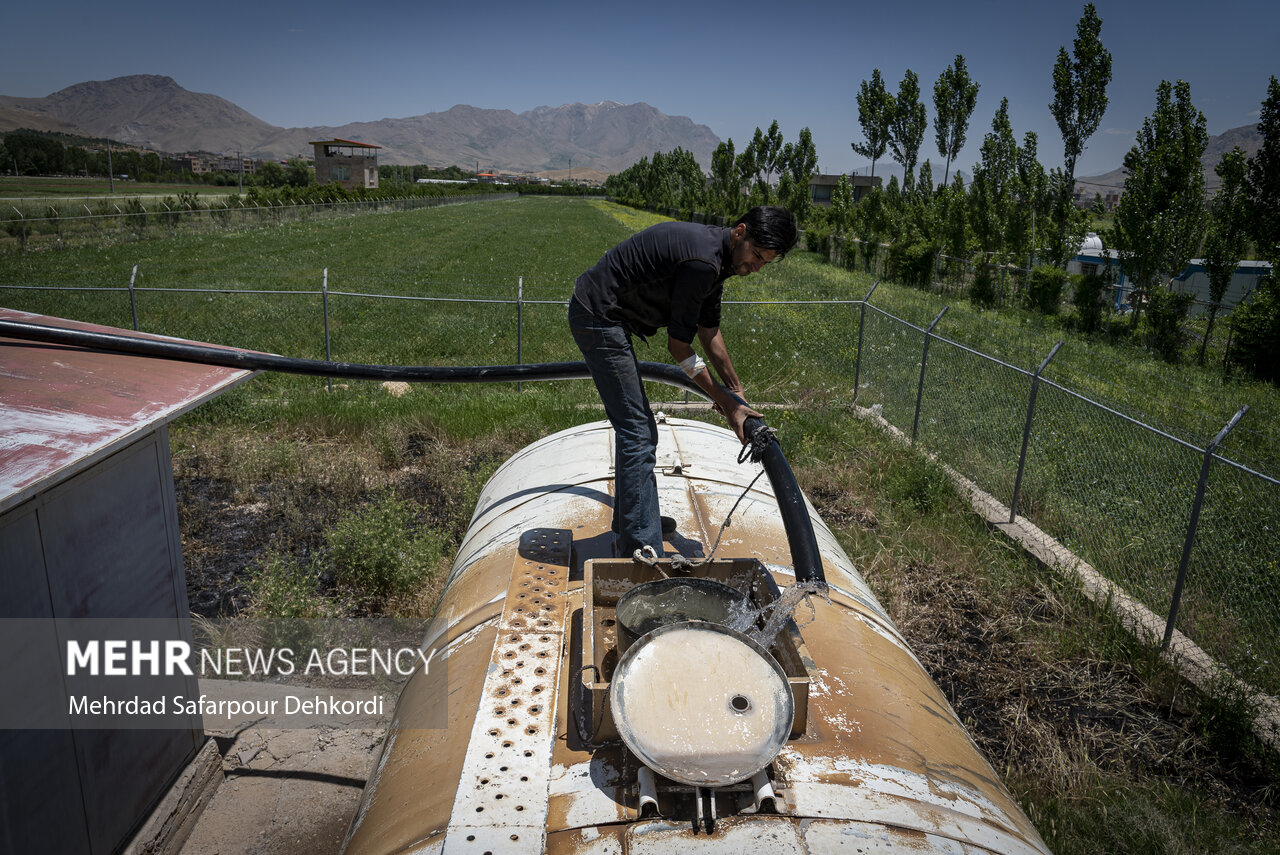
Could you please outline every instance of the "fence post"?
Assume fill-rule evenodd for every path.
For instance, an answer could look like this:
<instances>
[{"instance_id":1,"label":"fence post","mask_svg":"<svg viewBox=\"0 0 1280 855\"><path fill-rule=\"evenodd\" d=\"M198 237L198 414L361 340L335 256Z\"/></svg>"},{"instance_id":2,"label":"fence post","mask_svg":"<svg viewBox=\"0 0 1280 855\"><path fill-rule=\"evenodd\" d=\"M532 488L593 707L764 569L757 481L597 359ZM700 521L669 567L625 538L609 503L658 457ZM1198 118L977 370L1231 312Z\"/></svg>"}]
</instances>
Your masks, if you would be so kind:
<instances>
[{"instance_id":1,"label":"fence post","mask_svg":"<svg viewBox=\"0 0 1280 855\"><path fill-rule=\"evenodd\" d=\"M1204 456L1183 548L1178 573L1172 595L1169 613L1161 649L1167 651L1173 635L1176 618L1185 581L1207 484L1208 477L1215 451L1250 409L1249 405L1243 405L1240 409L1209 444Z\"/></svg>"},{"instance_id":2,"label":"fence post","mask_svg":"<svg viewBox=\"0 0 1280 855\"><path fill-rule=\"evenodd\" d=\"M921 409L926 368L930 340L934 329L949 309L948 306L943 308L926 330L922 355L922 360L915 413L913 421L912 441L913 445L917 439L919 417Z\"/></svg>"},{"instance_id":3,"label":"fence post","mask_svg":"<svg viewBox=\"0 0 1280 855\"><path fill-rule=\"evenodd\" d=\"M855 369L853 403L856 407L859 389L861 356L862 354L866 307L869 300L879 284L878 278L864 297L860 307L860 318L857 349L855 361Z\"/></svg>"},{"instance_id":4,"label":"fence post","mask_svg":"<svg viewBox=\"0 0 1280 855\"><path fill-rule=\"evenodd\" d=\"M523 276L518 277L517 302L517 365L522 365L522 342L523 320ZM522 391L522 381L517 380L517 392Z\"/></svg>"},{"instance_id":5,"label":"fence post","mask_svg":"<svg viewBox=\"0 0 1280 855\"><path fill-rule=\"evenodd\" d=\"M331 362L331 351L327 280L328 278L328 268L323 268L322 293L322 303L326 361ZM331 376L327 380L327 389L331 394L333 386Z\"/></svg>"},{"instance_id":6,"label":"fence post","mask_svg":"<svg viewBox=\"0 0 1280 855\"><path fill-rule=\"evenodd\" d=\"M19 228L20 248L25 250L26 244L26 235L25 216L20 210L13 206L10 207L19 215Z\"/></svg>"},{"instance_id":7,"label":"fence post","mask_svg":"<svg viewBox=\"0 0 1280 855\"><path fill-rule=\"evenodd\" d=\"M139 331L139 324L136 303L135 282L138 266L136 263L133 267L129 283L129 294L134 331Z\"/></svg>"},{"instance_id":8,"label":"fence post","mask_svg":"<svg viewBox=\"0 0 1280 855\"><path fill-rule=\"evenodd\" d=\"M1010 515L1009 522L1013 523L1016 517L1030 434L1041 375L1064 343L1060 340L1055 345L1039 367L1033 376L1022 440L1022 444L1010 507Z\"/></svg>"}]
</instances>

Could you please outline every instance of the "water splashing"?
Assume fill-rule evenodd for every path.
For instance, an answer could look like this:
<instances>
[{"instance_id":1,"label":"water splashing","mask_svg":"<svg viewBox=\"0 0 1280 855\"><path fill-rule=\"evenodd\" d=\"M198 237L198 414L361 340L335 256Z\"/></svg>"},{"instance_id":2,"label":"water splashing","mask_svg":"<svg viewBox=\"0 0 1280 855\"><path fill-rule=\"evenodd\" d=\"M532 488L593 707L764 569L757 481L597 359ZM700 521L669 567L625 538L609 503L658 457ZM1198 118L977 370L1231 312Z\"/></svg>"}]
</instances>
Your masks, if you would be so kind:
<instances>
[{"instance_id":1,"label":"water splashing","mask_svg":"<svg viewBox=\"0 0 1280 855\"><path fill-rule=\"evenodd\" d=\"M766 649L771 647L782 628L802 602L807 601L808 595L827 592L826 584L819 581L796 582L783 590L776 600L758 609L752 607L749 601L732 604L724 624L730 629L743 633Z\"/></svg>"}]
</instances>

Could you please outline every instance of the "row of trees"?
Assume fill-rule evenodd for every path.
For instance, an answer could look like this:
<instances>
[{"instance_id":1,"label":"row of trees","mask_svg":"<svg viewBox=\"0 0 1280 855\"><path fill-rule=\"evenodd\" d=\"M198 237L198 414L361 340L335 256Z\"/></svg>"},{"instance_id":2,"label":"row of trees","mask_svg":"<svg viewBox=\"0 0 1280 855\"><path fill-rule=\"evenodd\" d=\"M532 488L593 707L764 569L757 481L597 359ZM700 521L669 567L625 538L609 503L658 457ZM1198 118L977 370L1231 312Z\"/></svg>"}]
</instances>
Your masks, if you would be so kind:
<instances>
[{"instance_id":1,"label":"row of trees","mask_svg":"<svg viewBox=\"0 0 1280 855\"><path fill-rule=\"evenodd\" d=\"M688 152L658 153L611 179L605 188L621 200L642 205L733 216L753 204L776 202L788 205L813 235L832 232L877 246L888 243L893 274L907 281L928 281L941 254L979 262L974 284L976 299L992 296L982 273L988 263L1040 266L1024 285L1026 304L1056 312L1058 292L1066 285L1065 267L1082 242L1092 218L1075 204L1075 168L1108 108L1113 59L1101 42L1102 22L1092 2L1084 7L1071 48L1060 47L1052 69L1053 99L1048 106L1062 135L1063 165L1045 170L1036 133L1014 134L1007 99L1002 100L983 139L968 185L950 169L966 141L979 90L960 54L933 83L934 144L945 171L936 186L930 159L919 162L930 122L918 75L909 68L893 93L876 68L856 96L862 139L850 145L871 161L871 172L886 154L901 165L904 177L873 188L855 207L849 180L840 178L829 209L811 209L809 181L818 161L807 127L793 144L784 142L776 121L736 154L732 139L716 149L708 179ZM1105 244L1120 251L1127 286L1133 289L1131 331L1146 313L1156 349L1171 359L1181 353L1180 333L1191 299L1166 287L1195 255L1207 259L1213 304L1220 303L1239 260L1253 247L1261 256L1280 261L1280 93L1273 77L1262 111L1263 150L1250 159L1237 148L1216 167L1223 183L1211 203L1206 197L1201 160L1207 141L1204 117L1192 104L1188 83L1160 83L1155 106L1124 161L1128 176L1113 228L1102 230ZM1262 358L1240 357L1258 376L1279 377L1280 331L1275 320L1257 320L1254 315L1279 302L1274 276L1235 317L1240 353L1252 335ZM1102 291L1095 283L1086 289L1082 317L1097 317ZM1219 307L1210 308L1210 333Z\"/></svg>"},{"instance_id":2,"label":"row of trees","mask_svg":"<svg viewBox=\"0 0 1280 855\"><path fill-rule=\"evenodd\" d=\"M145 152L134 149L110 148L111 144L108 140L84 140L77 144L78 139L58 134L21 129L6 133L0 141L0 170L18 175L81 175L107 178L109 174L139 176L145 174L154 176L172 172L172 164L155 152Z\"/></svg>"},{"instance_id":3,"label":"row of trees","mask_svg":"<svg viewBox=\"0 0 1280 855\"><path fill-rule=\"evenodd\" d=\"M1040 163L1037 134L1027 131L1019 145L1009 120L1007 99L1003 98L982 145L969 190L969 238L962 237L956 198L945 199L931 232L929 218L909 217L900 221L905 231L876 237L882 239L946 243L951 254L965 255L969 244L992 261L1025 260L1033 251L1056 264L1063 265L1082 237L1088 220L1074 205L1074 167L1088 140L1097 129L1108 104L1106 89L1112 77L1112 58L1100 41L1101 22L1092 3L1085 6L1071 53L1061 46L1053 70L1054 100L1049 106L1063 136L1064 167L1046 172ZM858 119L864 140L851 143L853 150L872 160L872 176L878 160L887 153L903 168L905 193L912 194L918 181L917 163L929 123L916 72L908 68L895 94L887 90L879 69L874 69L870 80L863 80L857 97ZM950 185L950 167L965 143L980 87L969 74L964 56L958 55L933 83L935 146L945 165L942 184L952 197L967 193L961 180ZM932 167L927 159L921 169L932 183ZM925 187L922 202L932 194L932 187ZM945 223L948 231L944 237L936 230Z\"/></svg>"},{"instance_id":4,"label":"row of trees","mask_svg":"<svg viewBox=\"0 0 1280 855\"><path fill-rule=\"evenodd\" d=\"M692 153L679 147L668 153L659 152L608 178L605 183L605 192L624 203L651 208L676 208L686 212L697 211L733 219L752 206L762 204L782 204L790 208L802 223L808 219L811 206L810 179L817 167L817 153L809 127L802 128L795 142L785 141L776 119L766 132L756 128L751 141L739 153L732 138L719 144L713 153L710 178L705 175Z\"/></svg>"},{"instance_id":5,"label":"row of trees","mask_svg":"<svg viewBox=\"0 0 1280 855\"><path fill-rule=\"evenodd\" d=\"M1027 132L1019 146L1009 121L1007 99L1002 101L986 137L967 192L959 180L934 193L927 160L916 179L915 165L928 122L916 74L908 69L895 94L888 92L877 68L856 98L864 141L852 143L854 150L875 161L887 152L904 168L905 182L900 194L891 182L883 196L874 192L857 213L833 207L833 225L874 241L916 247L915 253L897 250L906 260L940 251L962 257L975 250L987 261L1015 262L1036 257L1061 269L1079 246L1090 218L1074 205L1076 164L1107 109L1113 61L1101 41L1101 21L1092 3L1085 6L1071 51L1061 46L1052 70L1054 100L1048 105L1062 135L1063 166L1046 172L1040 164L1036 134ZM1208 140L1204 115L1192 105L1188 83L1163 81L1157 89L1155 107L1123 162L1128 175L1112 229L1102 231L1105 242L1120 252L1127 283L1133 290L1130 330L1137 328L1145 306L1157 351L1174 360L1181 351L1180 331L1192 299L1167 287L1197 254L1205 259L1210 281L1209 326L1198 353L1201 362L1221 302L1240 259L1253 247L1258 254L1280 262L1280 92L1273 76L1262 111L1263 150L1250 159L1237 147L1215 167L1222 185L1212 201L1207 200L1201 160ZM1280 312L1274 275L1237 314L1238 344L1233 356L1257 376L1280 380ZM979 87L969 77L962 55L957 57L934 84L935 136L939 156L945 159L944 186L953 157L963 145ZM1056 307L1056 300L1039 301L1029 286L1028 303Z\"/></svg>"},{"instance_id":6,"label":"row of trees","mask_svg":"<svg viewBox=\"0 0 1280 855\"><path fill-rule=\"evenodd\" d=\"M294 157L284 164L274 161L266 161L260 164L256 172L243 174L233 171L194 173L179 170L171 159L156 152L120 147L107 140L86 140L61 134L20 129L6 133L0 140L0 172L11 172L16 175L67 175L101 177L126 175L135 180L146 182L195 183L223 186L302 187L314 182L314 175L308 161Z\"/></svg>"}]
</instances>

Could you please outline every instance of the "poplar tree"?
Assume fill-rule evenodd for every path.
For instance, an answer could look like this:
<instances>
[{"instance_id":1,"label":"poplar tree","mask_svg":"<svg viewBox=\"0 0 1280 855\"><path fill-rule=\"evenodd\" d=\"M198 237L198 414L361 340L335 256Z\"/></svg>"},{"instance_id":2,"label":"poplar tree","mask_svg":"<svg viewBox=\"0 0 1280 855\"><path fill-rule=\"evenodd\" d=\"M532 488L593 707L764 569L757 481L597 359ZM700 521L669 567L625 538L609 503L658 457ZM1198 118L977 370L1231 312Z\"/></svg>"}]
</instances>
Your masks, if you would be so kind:
<instances>
[{"instance_id":1,"label":"poplar tree","mask_svg":"<svg viewBox=\"0 0 1280 855\"><path fill-rule=\"evenodd\" d=\"M738 184L740 188L746 188L749 195L753 193L754 183L756 173L755 150L750 142L735 158L734 163L738 178Z\"/></svg>"},{"instance_id":2,"label":"poplar tree","mask_svg":"<svg viewBox=\"0 0 1280 855\"><path fill-rule=\"evenodd\" d=\"M1158 88L1155 112L1145 119L1134 146L1124 157L1124 166L1128 173L1115 218L1115 243L1123 256L1125 273L1132 280L1136 296L1130 328L1136 328L1141 311L1141 300L1162 275L1171 279L1181 272L1197 249L1203 231L1205 195L1203 169L1200 159L1208 142L1205 117L1192 105L1189 84L1180 80L1175 85L1163 80Z\"/></svg>"},{"instance_id":3,"label":"poplar tree","mask_svg":"<svg viewBox=\"0 0 1280 855\"><path fill-rule=\"evenodd\" d=\"M730 137L727 141L721 142L713 152L712 161L710 195L714 212L728 216L736 214L741 185L738 179L734 141Z\"/></svg>"},{"instance_id":4,"label":"poplar tree","mask_svg":"<svg viewBox=\"0 0 1280 855\"><path fill-rule=\"evenodd\" d=\"M1025 258L1029 267L1033 266L1037 225L1042 231L1045 225L1044 218L1048 212L1049 188L1049 178L1038 159L1038 135L1031 130L1024 134L1023 145L1015 149L1014 160L1014 200L1011 200L1009 218L1009 235L1006 241L1007 249L1020 261Z\"/></svg>"},{"instance_id":5,"label":"poplar tree","mask_svg":"<svg viewBox=\"0 0 1280 855\"><path fill-rule=\"evenodd\" d=\"M1203 256L1209 281L1211 304L1208 311L1208 323L1198 356L1199 365L1204 365L1207 347L1220 305L1244 252L1249 226L1249 209L1245 181L1247 164L1245 151L1235 146L1214 169L1221 180L1220 188L1209 204L1209 222L1204 241Z\"/></svg>"},{"instance_id":6,"label":"poplar tree","mask_svg":"<svg viewBox=\"0 0 1280 855\"><path fill-rule=\"evenodd\" d=\"M1096 131L1109 103L1106 89L1112 78L1112 57L1100 41L1101 21L1093 4L1088 3L1078 23L1072 54L1068 55L1065 47L1060 47L1052 73L1054 98L1049 106L1061 132L1063 141L1065 183L1055 206L1059 226L1058 237L1060 244L1065 244L1073 228L1073 214L1076 164L1085 147L1085 143Z\"/></svg>"},{"instance_id":7,"label":"poplar tree","mask_svg":"<svg viewBox=\"0 0 1280 855\"><path fill-rule=\"evenodd\" d=\"M970 198L973 210L973 231L981 250L987 253L999 253L1005 249L1005 240L1016 175L1017 146L1008 115L1008 98L1003 98L992 122L992 129L984 138L981 148L981 159L975 168L970 190Z\"/></svg>"},{"instance_id":8,"label":"poplar tree","mask_svg":"<svg viewBox=\"0 0 1280 855\"><path fill-rule=\"evenodd\" d=\"M896 161L904 168L904 183L914 183L915 168L927 125L926 106L921 102L918 77L914 71L907 69L896 96L892 100L890 130L888 144Z\"/></svg>"},{"instance_id":9,"label":"poplar tree","mask_svg":"<svg viewBox=\"0 0 1280 855\"><path fill-rule=\"evenodd\" d=\"M1263 140L1261 148L1250 159L1247 172L1247 193L1251 210L1251 235L1259 252L1275 265L1280 263L1280 82L1272 75L1267 96L1261 107L1259 130ZM1278 272L1273 268L1273 277Z\"/></svg>"},{"instance_id":10,"label":"poplar tree","mask_svg":"<svg viewBox=\"0 0 1280 855\"><path fill-rule=\"evenodd\" d=\"M851 185L848 176L842 173L838 179L832 194L831 207L831 220L837 234L843 236L848 232L853 222L854 204Z\"/></svg>"},{"instance_id":11,"label":"poplar tree","mask_svg":"<svg viewBox=\"0 0 1280 855\"><path fill-rule=\"evenodd\" d=\"M1077 34L1070 57L1064 47L1060 47L1053 71L1054 100L1049 106L1063 137L1065 171L1070 190L1074 192L1076 162L1085 148L1085 143L1096 131L1109 103L1106 89L1112 78L1112 57L1100 41L1101 21L1093 4L1088 3L1077 26Z\"/></svg>"},{"instance_id":12,"label":"poplar tree","mask_svg":"<svg viewBox=\"0 0 1280 855\"><path fill-rule=\"evenodd\" d=\"M969 120L975 108L979 85L971 80L963 55L958 54L951 65L943 71L934 85L935 127L935 138L939 155L945 158L943 186L949 183L949 165L965 144Z\"/></svg>"},{"instance_id":13,"label":"poplar tree","mask_svg":"<svg viewBox=\"0 0 1280 855\"><path fill-rule=\"evenodd\" d=\"M858 113L858 120L865 139L863 143L851 143L852 149L858 154L871 159L872 163L871 175L873 178L876 161L886 152L890 135L890 126L893 110L893 96L886 90L880 70L877 68L873 70L871 81L863 80L857 97Z\"/></svg>"},{"instance_id":14,"label":"poplar tree","mask_svg":"<svg viewBox=\"0 0 1280 855\"><path fill-rule=\"evenodd\" d=\"M784 147L784 155L781 160L781 167L790 180L790 197L780 199L787 206L801 224L806 221L811 208L811 179L817 167L818 158L810 129L804 126L799 133L797 144L787 143Z\"/></svg>"},{"instance_id":15,"label":"poplar tree","mask_svg":"<svg viewBox=\"0 0 1280 855\"><path fill-rule=\"evenodd\" d=\"M767 133L763 132L758 126L748 147L751 152L751 161L755 167L754 184L758 195L763 204L770 204L772 200L772 183L773 175L781 170L782 166L781 158L783 146L783 137L776 119L771 124Z\"/></svg>"}]
</instances>

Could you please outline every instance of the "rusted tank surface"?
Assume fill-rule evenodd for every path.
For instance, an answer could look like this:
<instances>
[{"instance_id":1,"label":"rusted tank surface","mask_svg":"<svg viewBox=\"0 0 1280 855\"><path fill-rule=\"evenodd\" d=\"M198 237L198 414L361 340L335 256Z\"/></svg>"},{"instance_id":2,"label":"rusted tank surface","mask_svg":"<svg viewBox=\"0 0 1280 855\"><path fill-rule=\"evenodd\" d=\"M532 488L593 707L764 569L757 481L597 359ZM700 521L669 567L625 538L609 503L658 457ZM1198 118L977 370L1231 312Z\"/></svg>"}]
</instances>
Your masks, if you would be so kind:
<instances>
[{"instance_id":1,"label":"rusted tank surface","mask_svg":"<svg viewBox=\"0 0 1280 855\"><path fill-rule=\"evenodd\" d=\"M738 461L739 443L729 431L694 421L662 418L657 473L662 511L677 521L666 551L704 559L720 537L711 562L697 566L645 565L612 554L612 433L607 423L594 423L552 435L526 448L503 465L484 489L424 645L433 667L412 677L400 699L381 758L370 777L346 843L347 855L432 852L465 853L871 852L1044 853L1047 849L813 508L809 507L831 595L802 603L774 648L795 694L797 718L787 741L765 769L746 781L710 790L677 784L641 766L604 716L613 641L610 609L627 579L669 574L733 574L738 567L756 567L774 593L794 583L787 540L766 478L747 489L761 469ZM736 502L729 528L720 529Z\"/></svg>"}]
</instances>

